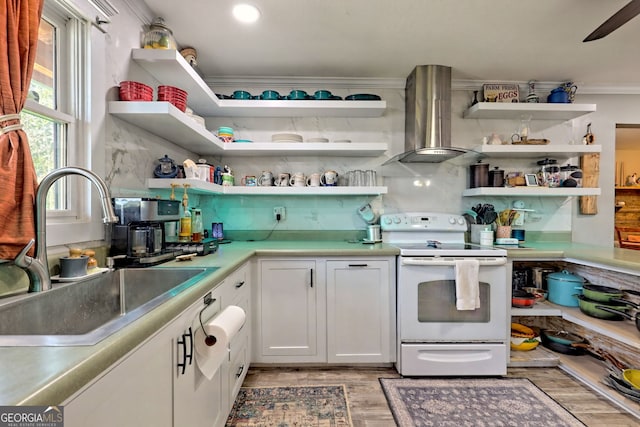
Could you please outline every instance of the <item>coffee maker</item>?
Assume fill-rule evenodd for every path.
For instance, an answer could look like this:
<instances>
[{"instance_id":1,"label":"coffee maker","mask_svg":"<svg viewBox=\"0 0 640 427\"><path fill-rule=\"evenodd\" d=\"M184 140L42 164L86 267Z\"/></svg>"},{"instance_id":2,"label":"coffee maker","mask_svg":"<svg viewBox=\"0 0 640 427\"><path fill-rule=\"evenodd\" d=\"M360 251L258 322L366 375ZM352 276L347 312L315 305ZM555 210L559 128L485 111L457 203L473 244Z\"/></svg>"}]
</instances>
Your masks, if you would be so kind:
<instances>
[{"instance_id":1,"label":"coffee maker","mask_svg":"<svg viewBox=\"0 0 640 427\"><path fill-rule=\"evenodd\" d=\"M116 266L141 267L153 265L173 259L183 252L167 249L166 245L167 239L165 232L165 227L180 220L180 202L176 200L167 200L139 197L118 197L111 199L114 209L120 221L112 225L110 256L120 256Z\"/></svg>"}]
</instances>

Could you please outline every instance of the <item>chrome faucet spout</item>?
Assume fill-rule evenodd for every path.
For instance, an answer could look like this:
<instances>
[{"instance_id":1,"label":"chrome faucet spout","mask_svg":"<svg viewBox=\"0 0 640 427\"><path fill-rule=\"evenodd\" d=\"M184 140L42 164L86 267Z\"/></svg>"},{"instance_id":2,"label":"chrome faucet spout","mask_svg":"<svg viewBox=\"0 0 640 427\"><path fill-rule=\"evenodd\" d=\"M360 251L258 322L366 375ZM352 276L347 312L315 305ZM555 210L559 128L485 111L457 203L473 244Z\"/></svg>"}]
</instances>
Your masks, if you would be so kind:
<instances>
[{"instance_id":1,"label":"chrome faucet spout","mask_svg":"<svg viewBox=\"0 0 640 427\"><path fill-rule=\"evenodd\" d=\"M43 178L38 187L35 200L35 213L36 221L35 228L36 236L34 257L25 255L34 243L32 239L14 260L16 266L25 269L30 279L29 292L37 292L51 289L51 281L49 272L46 248L46 197L51 186L60 178L71 175L79 175L84 177L94 184L100 194L103 213L103 223L116 223L118 219L111 203L111 197L105 182L101 178L91 171L80 167L64 167L51 172Z\"/></svg>"}]
</instances>

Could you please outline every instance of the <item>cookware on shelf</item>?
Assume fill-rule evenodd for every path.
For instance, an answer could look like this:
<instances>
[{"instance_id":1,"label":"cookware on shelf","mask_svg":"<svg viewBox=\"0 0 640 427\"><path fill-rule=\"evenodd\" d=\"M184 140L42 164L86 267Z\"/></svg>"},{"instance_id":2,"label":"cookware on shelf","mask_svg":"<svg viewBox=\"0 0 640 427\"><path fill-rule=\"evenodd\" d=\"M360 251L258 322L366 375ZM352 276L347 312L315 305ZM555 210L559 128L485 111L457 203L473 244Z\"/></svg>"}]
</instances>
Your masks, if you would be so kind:
<instances>
[{"instance_id":1,"label":"cookware on shelf","mask_svg":"<svg viewBox=\"0 0 640 427\"><path fill-rule=\"evenodd\" d=\"M530 287L524 287L523 290L535 296L537 301L540 302L546 300L548 293L546 290L540 288Z\"/></svg>"},{"instance_id":2,"label":"cookware on shelf","mask_svg":"<svg viewBox=\"0 0 640 427\"><path fill-rule=\"evenodd\" d=\"M606 310L602 310L600 307L612 308L618 311L626 311L630 309L630 306L624 302L618 302L610 301L606 303L591 300L582 295L578 296L580 310L586 315L597 318L607 320L621 320L624 318L618 313L613 313Z\"/></svg>"},{"instance_id":3,"label":"cookware on shelf","mask_svg":"<svg viewBox=\"0 0 640 427\"><path fill-rule=\"evenodd\" d=\"M625 369L622 373L622 377L624 381L636 391L640 392L640 369Z\"/></svg>"},{"instance_id":4,"label":"cookware on shelf","mask_svg":"<svg viewBox=\"0 0 640 427\"><path fill-rule=\"evenodd\" d=\"M512 290L512 307L524 308L531 307L536 303L537 299L536 295L527 292L523 290Z\"/></svg>"},{"instance_id":5,"label":"cookware on shelf","mask_svg":"<svg viewBox=\"0 0 640 427\"><path fill-rule=\"evenodd\" d=\"M548 300L553 303L564 306L576 307L579 306L578 300L576 296L581 290L582 286L585 281L582 277L573 274L563 269L561 272L551 273L546 276L547 286L549 292L548 296Z\"/></svg>"},{"instance_id":6,"label":"cookware on shelf","mask_svg":"<svg viewBox=\"0 0 640 427\"><path fill-rule=\"evenodd\" d=\"M597 301L607 302L613 299L620 299L624 297L625 293L628 293L639 296L640 292L633 290L626 290L618 289L610 287L585 283L582 288L582 293L588 298L592 300Z\"/></svg>"},{"instance_id":7,"label":"cookware on shelf","mask_svg":"<svg viewBox=\"0 0 640 427\"><path fill-rule=\"evenodd\" d=\"M617 308L612 308L608 306L606 306L598 305L597 308L604 311L612 313L614 315L618 315L622 317L626 318L630 320L634 320L636 325L636 327L640 332L640 317L637 312L636 315L632 315L626 312L627 311L620 310Z\"/></svg>"},{"instance_id":8,"label":"cookware on shelf","mask_svg":"<svg viewBox=\"0 0 640 427\"><path fill-rule=\"evenodd\" d=\"M555 342L560 344L569 345L576 343L582 343L585 341L583 337L563 330L541 330L541 336L544 342L545 339L552 342Z\"/></svg>"}]
</instances>

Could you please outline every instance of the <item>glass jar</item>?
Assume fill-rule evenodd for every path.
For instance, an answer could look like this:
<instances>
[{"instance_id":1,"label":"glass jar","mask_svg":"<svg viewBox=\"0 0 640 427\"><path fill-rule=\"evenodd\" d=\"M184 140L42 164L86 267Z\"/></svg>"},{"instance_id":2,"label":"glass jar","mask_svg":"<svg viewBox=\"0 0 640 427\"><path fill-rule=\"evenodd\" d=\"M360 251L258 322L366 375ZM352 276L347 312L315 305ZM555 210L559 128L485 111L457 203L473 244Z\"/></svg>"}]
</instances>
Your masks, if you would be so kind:
<instances>
[{"instance_id":1,"label":"glass jar","mask_svg":"<svg viewBox=\"0 0 640 427\"><path fill-rule=\"evenodd\" d=\"M150 24L149 29L144 35L143 42L143 47L146 49L177 49L177 44L172 32L165 24L163 18L158 17Z\"/></svg>"},{"instance_id":2,"label":"glass jar","mask_svg":"<svg viewBox=\"0 0 640 427\"><path fill-rule=\"evenodd\" d=\"M557 160L547 158L536 163L540 166L540 170L538 174L538 181L541 186L552 187L560 187L560 168L557 164Z\"/></svg>"},{"instance_id":3,"label":"glass jar","mask_svg":"<svg viewBox=\"0 0 640 427\"><path fill-rule=\"evenodd\" d=\"M582 171L578 166L572 165L567 165L560 168L560 186L565 187L575 187L579 188L582 187L582 179L583 175Z\"/></svg>"},{"instance_id":4,"label":"glass jar","mask_svg":"<svg viewBox=\"0 0 640 427\"><path fill-rule=\"evenodd\" d=\"M192 235L191 240L193 242L201 242L203 238L203 224L201 212L201 209L192 208L192 216L191 231Z\"/></svg>"}]
</instances>

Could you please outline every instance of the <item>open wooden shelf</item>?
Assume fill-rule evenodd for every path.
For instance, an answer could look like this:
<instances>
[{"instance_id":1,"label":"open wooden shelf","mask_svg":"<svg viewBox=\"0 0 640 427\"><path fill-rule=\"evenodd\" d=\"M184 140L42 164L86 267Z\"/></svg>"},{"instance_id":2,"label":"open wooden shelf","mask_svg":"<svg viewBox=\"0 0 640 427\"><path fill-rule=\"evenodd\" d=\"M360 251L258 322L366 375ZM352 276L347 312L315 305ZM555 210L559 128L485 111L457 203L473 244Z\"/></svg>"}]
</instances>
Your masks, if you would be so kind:
<instances>
[{"instance_id":1,"label":"open wooden shelf","mask_svg":"<svg viewBox=\"0 0 640 427\"><path fill-rule=\"evenodd\" d=\"M570 120L592 112L596 112L596 104L577 104L569 103L565 104L555 103L500 103L480 102L466 109L462 117L469 119L515 119L520 120L524 119L541 120Z\"/></svg>"}]
</instances>

